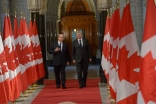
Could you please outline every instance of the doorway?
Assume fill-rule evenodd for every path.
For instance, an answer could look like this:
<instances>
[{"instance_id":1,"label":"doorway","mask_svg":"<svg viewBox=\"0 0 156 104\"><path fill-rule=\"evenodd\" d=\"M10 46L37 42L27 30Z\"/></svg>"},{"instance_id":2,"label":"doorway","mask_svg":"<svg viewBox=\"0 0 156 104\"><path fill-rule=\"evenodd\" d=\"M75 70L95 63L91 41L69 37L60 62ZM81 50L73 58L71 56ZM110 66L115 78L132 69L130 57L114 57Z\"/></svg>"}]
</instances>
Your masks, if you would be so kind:
<instances>
[{"instance_id":1,"label":"doorway","mask_svg":"<svg viewBox=\"0 0 156 104\"><path fill-rule=\"evenodd\" d=\"M83 37L87 39L88 39L90 45L91 51L93 57L96 57L97 45L97 23L94 16L64 16L63 18L62 16L61 23L61 28L62 28L65 39L64 41L68 44L69 48L70 58L72 55L71 56L72 50L72 42L75 38L76 40L76 32L77 30L81 30L83 34Z\"/></svg>"}]
</instances>

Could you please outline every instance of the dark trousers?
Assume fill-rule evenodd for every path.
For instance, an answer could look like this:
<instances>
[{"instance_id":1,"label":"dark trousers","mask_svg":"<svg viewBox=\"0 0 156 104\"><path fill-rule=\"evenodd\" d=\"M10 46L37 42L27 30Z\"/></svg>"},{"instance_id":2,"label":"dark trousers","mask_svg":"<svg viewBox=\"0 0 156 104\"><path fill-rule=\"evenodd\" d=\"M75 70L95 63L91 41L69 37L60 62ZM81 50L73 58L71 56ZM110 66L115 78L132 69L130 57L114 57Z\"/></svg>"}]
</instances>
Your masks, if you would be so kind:
<instances>
[{"instance_id":1,"label":"dark trousers","mask_svg":"<svg viewBox=\"0 0 156 104\"><path fill-rule=\"evenodd\" d=\"M59 86L62 84L64 86L66 84L66 73L65 73L65 67L66 67L65 65L57 65L57 66L54 66L55 80L56 80L56 85ZM61 75L61 78L60 78L60 75ZM60 80L61 79L61 80Z\"/></svg>"},{"instance_id":2,"label":"dark trousers","mask_svg":"<svg viewBox=\"0 0 156 104\"><path fill-rule=\"evenodd\" d=\"M88 62L85 62L83 58L82 57L80 62L76 62L77 75L78 77L79 85L82 86L85 84L86 84L88 72Z\"/></svg>"}]
</instances>

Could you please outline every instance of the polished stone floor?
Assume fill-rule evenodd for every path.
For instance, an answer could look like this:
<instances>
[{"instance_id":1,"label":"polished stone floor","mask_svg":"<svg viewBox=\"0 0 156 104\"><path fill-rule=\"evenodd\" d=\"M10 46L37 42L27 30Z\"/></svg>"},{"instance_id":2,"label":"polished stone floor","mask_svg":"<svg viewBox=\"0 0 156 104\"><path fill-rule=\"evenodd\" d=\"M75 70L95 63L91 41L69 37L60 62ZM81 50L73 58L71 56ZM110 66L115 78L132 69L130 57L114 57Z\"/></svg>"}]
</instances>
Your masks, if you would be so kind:
<instances>
[{"instance_id":1,"label":"polished stone floor","mask_svg":"<svg viewBox=\"0 0 156 104\"><path fill-rule=\"evenodd\" d=\"M103 104L111 104L111 102L108 96L107 91L107 84L103 83L100 83L99 81L99 90L101 95L102 103ZM31 104L31 103L33 100L38 94L42 89L44 86L45 85L41 85L36 89L38 90L36 90L27 97L23 99L26 99L22 102L18 102L15 104ZM88 71L88 78L99 78L99 71L100 65L90 65ZM74 66L67 66L66 69L66 75L67 79L77 79L76 71L76 67ZM54 74L54 70L53 67L48 67L49 79L50 80L54 80L55 78ZM66 103L64 104L68 104L70 103ZM9 104L11 104L10 102Z\"/></svg>"},{"instance_id":2,"label":"polished stone floor","mask_svg":"<svg viewBox=\"0 0 156 104\"><path fill-rule=\"evenodd\" d=\"M90 65L88 69L88 78L99 78L99 72L100 66L98 65ZM69 79L77 79L76 68L76 66L67 66L66 69L66 78ZM55 79L54 70L54 68L52 67L48 67L49 79Z\"/></svg>"}]
</instances>

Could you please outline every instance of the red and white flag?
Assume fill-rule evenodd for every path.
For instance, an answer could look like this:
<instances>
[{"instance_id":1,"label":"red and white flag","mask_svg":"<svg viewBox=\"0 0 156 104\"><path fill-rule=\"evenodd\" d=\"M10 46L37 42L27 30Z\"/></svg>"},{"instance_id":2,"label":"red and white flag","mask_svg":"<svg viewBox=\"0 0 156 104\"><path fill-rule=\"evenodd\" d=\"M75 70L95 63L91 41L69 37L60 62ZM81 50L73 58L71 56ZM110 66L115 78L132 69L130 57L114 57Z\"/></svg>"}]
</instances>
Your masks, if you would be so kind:
<instances>
[{"instance_id":1,"label":"red and white flag","mask_svg":"<svg viewBox=\"0 0 156 104\"><path fill-rule=\"evenodd\" d=\"M10 84L11 90L11 99L9 100L14 101L20 96L18 95L20 95L18 82L19 82L17 78L17 76L19 72L19 71L16 66L14 52L15 51L14 48L13 44L14 42L12 40L12 31L10 31L11 26L10 21L8 16L5 16L4 18L4 22L3 37L3 43L6 56L6 59L9 71Z\"/></svg>"},{"instance_id":2,"label":"red and white flag","mask_svg":"<svg viewBox=\"0 0 156 104\"><path fill-rule=\"evenodd\" d=\"M156 5L154 1L155 0L147 0L146 10L146 14L144 26L144 32L142 44L141 53L141 63L140 76L139 85L140 89L138 93L138 99L137 104L156 104Z\"/></svg>"},{"instance_id":3,"label":"red and white flag","mask_svg":"<svg viewBox=\"0 0 156 104\"><path fill-rule=\"evenodd\" d=\"M15 87L15 85L12 86L14 86L12 90L13 98L12 96L13 101L17 99L18 98L19 98L21 90L21 78L20 80L21 76L19 64L19 60L17 55L15 43L14 38L14 36L12 32L12 28L10 18L8 15L8 20L9 28L11 36L12 48L13 46L12 50L14 57L15 64L16 66L16 70L14 71L15 75L15 76L12 81L12 82L17 83Z\"/></svg>"},{"instance_id":4,"label":"red and white flag","mask_svg":"<svg viewBox=\"0 0 156 104\"><path fill-rule=\"evenodd\" d=\"M123 13L121 25L121 31L119 49L118 67L118 73L116 77L116 100L117 104L136 104L137 100L138 84L138 74L140 66L140 61L139 50L137 41L136 36L133 25L132 20L130 9L130 4L128 3L124 8Z\"/></svg>"},{"instance_id":5,"label":"red and white flag","mask_svg":"<svg viewBox=\"0 0 156 104\"><path fill-rule=\"evenodd\" d=\"M103 46L103 50L102 61L101 63L104 71L107 78L108 83L110 86L110 91L111 97L115 99L116 98L115 95L116 97L115 90L115 83L114 85L115 81L114 83L115 79L115 74L116 70L112 69L113 67L113 65L111 61L112 61L111 58L113 50L113 40L114 36L112 35L115 35L115 30L114 30L116 25L113 24L117 23L116 20L116 12L114 12L111 17L112 17L110 22L110 18L108 16L106 19L106 25L104 39Z\"/></svg>"},{"instance_id":6,"label":"red and white flag","mask_svg":"<svg viewBox=\"0 0 156 104\"><path fill-rule=\"evenodd\" d=\"M14 22L14 33L13 37L14 41L15 53L14 52L15 57L15 61L17 68L18 66L19 71L20 71L18 75L19 83L19 91L22 92L22 87L21 76L22 78L21 73L21 69L23 68L20 63L19 61L20 59L19 58L21 54L22 53L18 52L17 48L16 50L16 45L19 46L17 45L19 42L20 37L18 35L18 23L15 15Z\"/></svg>"},{"instance_id":7,"label":"red and white flag","mask_svg":"<svg viewBox=\"0 0 156 104\"><path fill-rule=\"evenodd\" d=\"M34 62L35 63L33 63L35 68L34 69L33 71L32 69L33 73L33 81L34 83L39 79L38 76L37 66L35 56L34 52L35 53L34 47L35 49L35 42L34 31L31 19L30 21L29 28L30 28L29 32L29 36L31 45L31 51L30 49L31 53L31 57Z\"/></svg>"},{"instance_id":8,"label":"red and white flag","mask_svg":"<svg viewBox=\"0 0 156 104\"><path fill-rule=\"evenodd\" d=\"M37 67L38 77L39 79L44 77L45 76L44 65L43 61L41 48L39 39L38 32L36 24L36 22L34 19L33 28L35 40L33 43L35 46L33 47L34 51L34 55L36 60Z\"/></svg>"},{"instance_id":9,"label":"red and white flag","mask_svg":"<svg viewBox=\"0 0 156 104\"><path fill-rule=\"evenodd\" d=\"M10 85L9 74L7 64L4 50L2 41L1 34L0 35L0 104L7 104L9 102L10 98L11 89Z\"/></svg>"},{"instance_id":10,"label":"red and white flag","mask_svg":"<svg viewBox=\"0 0 156 104\"><path fill-rule=\"evenodd\" d=\"M111 23L110 17L107 16L106 21L105 31L104 36L103 44L102 55L101 65L104 71L104 73L107 79L107 82L109 82L109 78L108 80L109 75L107 74L109 74L110 66L109 67L110 63L109 56L110 58L109 49L110 35L110 21Z\"/></svg>"},{"instance_id":11,"label":"red and white flag","mask_svg":"<svg viewBox=\"0 0 156 104\"><path fill-rule=\"evenodd\" d=\"M109 84L111 87L110 91L111 95L112 98L116 99L116 76L118 67L117 60L118 53L119 37L121 28L120 27L121 21L120 17L120 13L119 8L115 10L114 15L114 20L112 25L114 26L112 27L113 29L111 33L111 35L113 39L111 50L110 61L112 66L109 73Z\"/></svg>"},{"instance_id":12,"label":"red and white flag","mask_svg":"<svg viewBox=\"0 0 156 104\"><path fill-rule=\"evenodd\" d=\"M23 30L23 20L21 17L20 22L20 26L18 30L18 27L17 18L14 18L14 35L16 48L19 60L20 67L21 71L21 78L22 92L23 92L27 89L29 84L28 83L27 74L26 70L25 61L27 59L24 59L24 55L25 55L23 50L23 46L24 46L22 43L22 41L24 41L22 38L23 33L24 35Z\"/></svg>"},{"instance_id":13,"label":"red and white flag","mask_svg":"<svg viewBox=\"0 0 156 104\"><path fill-rule=\"evenodd\" d=\"M31 44L29 34L27 27L26 21L25 18L21 20L22 24L21 22L20 32L19 35L20 33L22 48L23 56L24 60L24 64L26 68L27 69L23 72L25 73L26 71L27 77L28 85L30 85L34 83L36 81L37 81L35 74L37 73L33 72L37 70L36 69L34 65L35 65L35 60L33 60L33 53Z\"/></svg>"}]
</instances>

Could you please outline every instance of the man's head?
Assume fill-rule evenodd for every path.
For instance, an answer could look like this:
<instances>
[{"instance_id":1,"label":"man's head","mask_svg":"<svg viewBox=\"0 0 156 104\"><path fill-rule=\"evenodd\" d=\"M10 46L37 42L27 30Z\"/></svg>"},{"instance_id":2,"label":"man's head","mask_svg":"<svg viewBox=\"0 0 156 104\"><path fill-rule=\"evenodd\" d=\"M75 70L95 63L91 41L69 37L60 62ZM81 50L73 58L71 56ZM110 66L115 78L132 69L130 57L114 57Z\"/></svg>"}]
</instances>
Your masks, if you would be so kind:
<instances>
[{"instance_id":1,"label":"man's head","mask_svg":"<svg viewBox=\"0 0 156 104\"><path fill-rule=\"evenodd\" d=\"M58 36L58 40L59 42L63 42L64 38L64 35L63 34L59 34Z\"/></svg>"},{"instance_id":2,"label":"man's head","mask_svg":"<svg viewBox=\"0 0 156 104\"><path fill-rule=\"evenodd\" d=\"M79 39L83 38L82 37L82 32L81 31L77 31L76 33L76 37Z\"/></svg>"}]
</instances>

